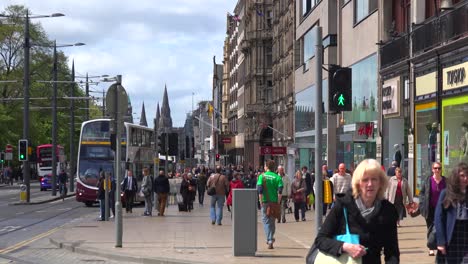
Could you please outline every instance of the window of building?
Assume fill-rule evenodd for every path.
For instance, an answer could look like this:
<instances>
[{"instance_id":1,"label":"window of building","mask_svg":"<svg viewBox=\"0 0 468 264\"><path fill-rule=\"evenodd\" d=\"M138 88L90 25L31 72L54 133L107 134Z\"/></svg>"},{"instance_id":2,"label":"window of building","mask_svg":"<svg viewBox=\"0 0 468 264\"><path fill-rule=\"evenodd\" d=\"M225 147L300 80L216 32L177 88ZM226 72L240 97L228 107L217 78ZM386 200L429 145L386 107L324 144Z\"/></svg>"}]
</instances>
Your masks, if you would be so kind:
<instances>
[{"instance_id":1,"label":"window of building","mask_svg":"<svg viewBox=\"0 0 468 264\"><path fill-rule=\"evenodd\" d=\"M418 194L424 180L427 176L431 174L431 164L436 161L437 147L437 131L438 127L437 118L437 110L435 101L430 103L421 104L415 106L416 114L415 138L416 172L415 176L416 180L416 194Z\"/></svg>"},{"instance_id":2,"label":"window of building","mask_svg":"<svg viewBox=\"0 0 468 264\"><path fill-rule=\"evenodd\" d=\"M315 46L316 42L315 37L315 30L316 26L314 26L304 35L303 40L303 63L306 64L308 60L310 60L315 54Z\"/></svg>"},{"instance_id":3,"label":"window of building","mask_svg":"<svg viewBox=\"0 0 468 264\"><path fill-rule=\"evenodd\" d=\"M268 47L266 47L266 66L267 68L271 68L272 66L272 47L270 46Z\"/></svg>"},{"instance_id":4,"label":"window of building","mask_svg":"<svg viewBox=\"0 0 468 264\"><path fill-rule=\"evenodd\" d=\"M377 9L377 7L378 1L374 0L355 0L354 2L355 4L354 9L355 7L354 18L355 23L359 22L365 18L370 14Z\"/></svg>"},{"instance_id":5,"label":"window of building","mask_svg":"<svg viewBox=\"0 0 468 264\"><path fill-rule=\"evenodd\" d=\"M306 16L315 6L319 4L321 0L302 0L302 16Z\"/></svg>"},{"instance_id":6,"label":"window of building","mask_svg":"<svg viewBox=\"0 0 468 264\"><path fill-rule=\"evenodd\" d=\"M351 66L352 70L352 105L353 103L352 111L348 112L344 112L344 115L346 124L350 124L358 122L369 122L377 120L377 77L377 57L375 54L358 62Z\"/></svg>"},{"instance_id":7,"label":"window of building","mask_svg":"<svg viewBox=\"0 0 468 264\"><path fill-rule=\"evenodd\" d=\"M442 175L449 175L453 168L460 162L468 163L468 96L461 96L442 100L442 125L440 135L441 133L442 151L442 166L443 168Z\"/></svg>"}]
</instances>

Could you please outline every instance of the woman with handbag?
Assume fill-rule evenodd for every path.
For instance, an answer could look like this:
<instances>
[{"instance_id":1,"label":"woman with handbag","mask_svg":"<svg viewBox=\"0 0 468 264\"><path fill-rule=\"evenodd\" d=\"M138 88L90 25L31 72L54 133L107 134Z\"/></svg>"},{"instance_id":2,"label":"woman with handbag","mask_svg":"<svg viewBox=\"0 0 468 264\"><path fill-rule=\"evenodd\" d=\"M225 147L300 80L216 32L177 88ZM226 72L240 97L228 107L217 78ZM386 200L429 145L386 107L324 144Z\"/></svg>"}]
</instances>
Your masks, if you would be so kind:
<instances>
[{"instance_id":1,"label":"woman with handbag","mask_svg":"<svg viewBox=\"0 0 468 264\"><path fill-rule=\"evenodd\" d=\"M429 238L431 237L431 233L434 233L433 229L434 227L434 215L436 206L440 195L442 190L446 188L446 179L442 176L441 172L442 170L441 163L435 161L432 165L432 170L433 176L427 177L424 183L421 187L419 195L419 208L420 214L424 217L426 221L428 242L429 252L429 256L434 256L435 254L434 250L437 248L431 246L431 242Z\"/></svg>"},{"instance_id":2,"label":"woman with handbag","mask_svg":"<svg viewBox=\"0 0 468 264\"><path fill-rule=\"evenodd\" d=\"M395 207L391 203L384 199L385 192L388 181L387 177L380 164L375 159L365 159L355 169L352 179L352 191L342 194L337 194L335 205L328 214L315 240L313 247L319 250L315 263L342 263L343 259L351 261L346 263L376 264L381 263L381 252L384 252L385 263L399 263L399 253L397 230L396 224L398 217ZM328 260L322 260L327 256Z\"/></svg>"},{"instance_id":3,"label":"woman with handbag","mask_svg":"<svg viewBox=\"0 0 468 264\"><path fill-rule=\"evenodd\" d=\"M400 222L406 215L406 204L411 205L413 202L413 198L412 193L409 187L408 181L402 176L402 169L396 166L395 171L395 176L392 176L389 180L389 186L386 193L386 199L392 203L393 203L399 215L399 218L396 225L400 226Z\"/></svg>"},{"instance_id":4,"label":"woman with handbag","mask_svg":"<svg viewBox=\"0 0 468 264\"><path fill-rule=\"evenodd\" d=\"M301 210L301 216L302 221L306 221L305 215L306 205L306 198L305 194L306 190L306 185L305 181L302 177L302 172L298 170L295 174L295 177L291 186L291 195L293 199L294 205L294 216L297 223L299 220L299 210Z\"/></svg>"},{"instance_id":5,"label":"woman with handbag","mask_svg":"<svg viewBox=\"0 0 468 264\"><path fill-rule=\"evenodd\" d=\"M437 251L436 263L468 263L468 164L461 163L453 169L452 173L447 180L447 188L441 192L435 211L435 218L434 222L436 230L436 238L438 253Z\"/></svg>"}]
</instances>

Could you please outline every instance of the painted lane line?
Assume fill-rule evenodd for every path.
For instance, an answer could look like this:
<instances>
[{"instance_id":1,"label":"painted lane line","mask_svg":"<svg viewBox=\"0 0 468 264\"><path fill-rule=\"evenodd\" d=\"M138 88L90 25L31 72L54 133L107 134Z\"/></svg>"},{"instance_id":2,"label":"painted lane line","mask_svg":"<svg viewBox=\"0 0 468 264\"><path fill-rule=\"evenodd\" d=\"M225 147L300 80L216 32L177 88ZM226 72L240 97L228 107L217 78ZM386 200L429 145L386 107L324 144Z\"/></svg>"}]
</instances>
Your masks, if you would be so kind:
<instances>
[{"instance_id":1,"label":"painted lane line","mask_svg":"<svg viewBox=\"0 0 468 264\"><path fill-rule=\"evenodd\" d=\"M54 228L48 231L38 235L28 240L23 241L11 246L6 248L2 250L0 250L0 254L6 254L15 250L17 250L31 243L48 236L59 230L60 228L64 226L65 225L61 225L61 226Z\"/></svg>"}]
</instances>

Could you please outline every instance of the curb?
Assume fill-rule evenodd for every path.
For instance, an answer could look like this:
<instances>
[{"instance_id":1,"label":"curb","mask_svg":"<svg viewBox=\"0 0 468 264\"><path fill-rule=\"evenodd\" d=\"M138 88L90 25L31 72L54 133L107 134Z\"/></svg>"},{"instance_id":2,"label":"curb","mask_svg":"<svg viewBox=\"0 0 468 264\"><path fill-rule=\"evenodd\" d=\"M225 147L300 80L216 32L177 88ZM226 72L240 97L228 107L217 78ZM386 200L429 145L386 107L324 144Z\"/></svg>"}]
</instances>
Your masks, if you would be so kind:
<instances>
[{"instance_id":1,"label":"curb","mask_svg":"<svg viewBox=\"0 0 468 264\"><path fill-rule=\"evenodd\" d=\"M33 205L42 204L58 200L62 199L62 197L58 196L57 197L53 197L45 200L34 202L28 202L30 203L24 202L18 202L10 203L7 205L14 205L12 206L21 205ZM70 193L66 195L66 198L73 196L75 196L75 193Z\"/></svg>"},{"instance_id":2,"label":"curb","mask_svg":"<svg viewBox=\"0 0 468 264\"><path fill-rule=\"evenodd\" d=\"M203 264L203 262L197 262L181 260L174 259L160 258L150 258L134 256L131 256L123 254L108 253L101 251L93 249L80 247L79 243L59 242L53 238L49 238L49 242L53 245L61 249L62 249L79 254L87 255L91 255L105 258L117 261L130 262L136 263L153 264Z\"/></svg>"}]
</instances>

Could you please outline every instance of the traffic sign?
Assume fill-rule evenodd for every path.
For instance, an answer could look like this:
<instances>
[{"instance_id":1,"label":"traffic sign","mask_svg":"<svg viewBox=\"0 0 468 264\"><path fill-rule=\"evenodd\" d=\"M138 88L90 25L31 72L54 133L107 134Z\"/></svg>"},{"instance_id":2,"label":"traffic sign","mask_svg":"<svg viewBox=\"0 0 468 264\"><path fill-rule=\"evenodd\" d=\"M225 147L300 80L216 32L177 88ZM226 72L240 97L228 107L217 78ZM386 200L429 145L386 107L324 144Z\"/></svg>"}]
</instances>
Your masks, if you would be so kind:
<instances>
[{"instance_id":1,"label":"traffic sign","mask_svg":"<svg viewBox=\"0 0 468 264\"><path fill-rule=\"evenodd\" d=\"M6 152L5 155L5 160L13 160L13 153L11 152Z\"/></svg>"},{"instance_id":2,"label":"traffic sign","mask_svg":"<svg viewBox=\"0 0 468 264\"><path fill-rule=\"evenodd\" d=\"M13 146L11 144L7 144L5 148L5 152L8 153L12 153L13 151Z\"/></svg>"},{"instance_id":3,"label":"traffic sign","mask_svg":"<svg viewBox=\"0 0 468 264\"><path fill-rule=\"evenodd\" d=\"M116 113L117 108L118 110L118 114L121 116L127 114L128 110L128 97L126 92L123 86L119 84L113 83L109 88L106 95L106 108L107 112L110 116L114 116ZM117 93L117 99L115 98Z\"/></svg>"}]
</instances>

